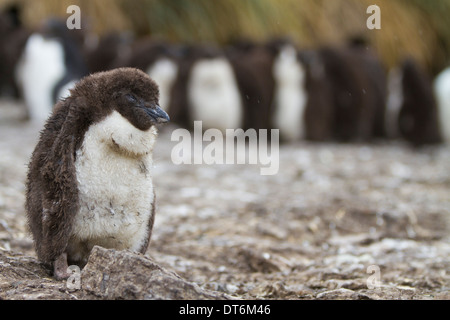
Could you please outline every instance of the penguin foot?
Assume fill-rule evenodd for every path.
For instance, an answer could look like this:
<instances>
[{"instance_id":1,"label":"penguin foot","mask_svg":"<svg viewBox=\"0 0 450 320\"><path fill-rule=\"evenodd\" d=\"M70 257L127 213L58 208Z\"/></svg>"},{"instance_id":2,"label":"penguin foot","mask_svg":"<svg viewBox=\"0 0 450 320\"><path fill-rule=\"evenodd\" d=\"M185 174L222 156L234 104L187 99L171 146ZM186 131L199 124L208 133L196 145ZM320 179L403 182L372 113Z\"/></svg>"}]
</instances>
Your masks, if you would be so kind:
<instances>
[{"instance_id":1,"label":"penguin foot","mask_svg":"<svg viewBox=\"0 0 450 320\"><path fill-rule=\"evenodd\" d=\"M53 264L54 270L53 276L54 276L56 280L63 280L67 279L71 275L68 271L67 253L63 253L55 259Z\"/></svg>"}]
</instances>

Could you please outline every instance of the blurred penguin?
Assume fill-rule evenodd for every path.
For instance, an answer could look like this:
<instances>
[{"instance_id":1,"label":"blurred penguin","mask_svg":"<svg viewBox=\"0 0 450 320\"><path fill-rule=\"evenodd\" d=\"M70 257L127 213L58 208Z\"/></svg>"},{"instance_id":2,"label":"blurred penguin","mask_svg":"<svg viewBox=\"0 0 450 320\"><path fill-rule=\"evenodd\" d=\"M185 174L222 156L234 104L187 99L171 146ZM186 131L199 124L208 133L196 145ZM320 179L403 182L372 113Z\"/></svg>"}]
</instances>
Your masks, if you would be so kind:
<instances>
[{"instance_id":1,"label":"blurred penguin","mask_svg":"<svg viewBox=\"0 0 450 320\"><path fill-rule=\"evenodd\" d=\"M336 48L332 47L327 47L319 49L319 56L324 65L326 76L330 83L332 95L333 115L333 139L339 141L369 141L383 136L383 125L386 94L386 79L384 68L375 53L365 44L359 41L352 41L349 46Z\"/></svg>"},{"instance_id":2,"label":"blurred penguin","mask_svg":"<svg viewBox=\"0 0 450 320\"><path fill-rule=\"evenodd\" d=\"M450 66L441 72L435 79L433 85L434 89L434 93L437 101L438 113L439 120L442 137L446 144L450 144Z\"/></svg>"},{"instance_id":3,"label":"blurred penguin","mask_svg":"<svg viewBox=\"0 0 450 320\"><path fill-rule=\"evenodd\" d=\"M0 14L0 96L12 98L14 99L19 98L19 91L16 83L14 79L15 69L22 52L23 52L30 31L23 26L20 17L20 7L16 5L6 7Z\"/></svg>"},{"instance_id":4,"label":"blurred penguin","mask_svg":"<svg viewBox=\"0 0 450 320\"><path fill-rule=\"evenodd\" d=\"M272 72L274 80L273 115L272 120L272 127L280 129L280 138L286 141L297 141L306 138L305 117L305 113L308 97L306 86L307 71L303 62L299 57L299 53L297 48L290 40L276 39L267 44L275 55L272 67Z\"/></svg>"},{"instance_id":5,"label":"blurred penguin","mask_svg":"<svg viewBox=\"0 0 450 320\"><path fill-rule=\"evenodd\" d=\"M145 38L134 43L124 55L115 62L115 67L131 67L140 69L146 73L158 84L160 92L160 106L168 113L171 102L170 100L173 87L178 75L179 63L180 54L178 48L164 41Z\"/></svg>"},{"instance_id":6,"label":"blurred penguin","mask_svg":"<svg viewBox=\"0 0 450 320\"><path fill-rule=\"evenodd\" d=\"M244 121L243 104L233 67L223 51L217 47L204 45L198 46L191 45L183 48L183 58L179 65L178 75L174 84L169 108L172 119L180 125L191 129L194 121L202 121L202 128L205 130L214 128L223 132L227 129L233 129L242 128Z\"/></svg>"},{"instance_id":7,"label":"blurred penguin","mask_svg":"<svg viewBox=\"0 0 450 320\"><path fill-rule=\"evenodd\" d=\"M332 85L327 76L324 64L317 50L301 50L299 53L299 60L303 61L305 68L305 78L304 83L306 95L306 104L304 108L304 113L302 121L304 128L304 139L312 141L329 141L333 140L333 134L334 112L332 97Z\"/></svg>"},{"instance_id":8,"label":"blurred penguin","mask_svg":"<svg viewBox=\"0 0 450 320\"><path fill-rule=\"evenodd\" d=\"M387 133L389 138L402 138L409 142L415 146L438 143L442 141L439 124L437 107L430 78L422 68L411 57L404 60L399 69L395 69L391 71L389 79L389 95L386 114Z\"/></svg>"},{"instance_id":9,"label":"blurred penguin","mask_svg":"<svg viewBox=\"0 0 450 320\"><path fill-rule=\"evenodd\" d=\"M31 34L27 41L16 70L16 78L29 112L29 116L31 120L42 121L46 120L51 112L54 104L59 100L68 96L70 89L74 87L75 83L88 73L87 68L81 50L81 46L77 41L75 35L76 31L69 30L64 22L59 20L51 19L46 22L41 31Z\"/></svg>"},{"instance_id":10,"label":"blurred penguin","mask_svg":"<svg viewBox=\"0 0 450 320\"><path fill-rule=\"evenodd\" d=\"M273 70L274 54L267 48L266 44L254 42L250 40L240 40L227 49L227 56L233 68L243 111L242 129L270 129L273 124L273 104L275 85L275 80L273 74Z\"/></svg>"}]
</instances>

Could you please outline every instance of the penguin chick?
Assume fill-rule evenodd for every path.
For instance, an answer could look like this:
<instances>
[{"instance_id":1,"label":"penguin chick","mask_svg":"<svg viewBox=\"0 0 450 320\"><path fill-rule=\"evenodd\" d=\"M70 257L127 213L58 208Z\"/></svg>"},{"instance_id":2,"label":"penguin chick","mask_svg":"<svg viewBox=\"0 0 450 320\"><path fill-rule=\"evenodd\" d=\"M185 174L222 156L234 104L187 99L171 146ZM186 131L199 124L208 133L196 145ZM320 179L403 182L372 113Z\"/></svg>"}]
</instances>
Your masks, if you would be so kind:
<instances>
[{"instance_id":1,"label":"penguin chick","mask_svg":"<svg viewBox=\"0 0 450 320\"><path fill-rule=\"evenodd\" d=\"M124 249L145 253L150 240L155 212L155 195L149 170L152 163L152 151L157 135L156 125L169 121L168 115L158 106L159 92L157 85L143 72L133 68L120 68L109 71L96 73L84 78L72 89L69 97L57 103L41 134L30 161L26 185L26 209L29 227L34 240L36 253L40 261L53 269L54 278L63 279L68 277L67 269L68 263L84 266L93 246L98 245L109 248Z\"/></svg>"}]
</instances>

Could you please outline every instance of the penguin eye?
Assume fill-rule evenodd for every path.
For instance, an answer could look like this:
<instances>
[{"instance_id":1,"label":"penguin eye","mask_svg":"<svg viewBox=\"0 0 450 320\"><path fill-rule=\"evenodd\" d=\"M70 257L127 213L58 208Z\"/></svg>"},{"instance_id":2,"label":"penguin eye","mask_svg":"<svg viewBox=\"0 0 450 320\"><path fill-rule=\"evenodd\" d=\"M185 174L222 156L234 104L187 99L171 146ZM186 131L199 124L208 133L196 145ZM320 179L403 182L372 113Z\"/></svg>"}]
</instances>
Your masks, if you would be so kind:
<instances>
[{"instance_id":1,"label":"penguin eye","mask_svg":"<svg viewBox=\"0 0 450 320\"><path fill-rule=\"evenodd\" d=\"M133 103L137 103L138 101L136 97L134 95L130 94L125 94L125 98L130 102Z\"/></svg>"}]
</instances>

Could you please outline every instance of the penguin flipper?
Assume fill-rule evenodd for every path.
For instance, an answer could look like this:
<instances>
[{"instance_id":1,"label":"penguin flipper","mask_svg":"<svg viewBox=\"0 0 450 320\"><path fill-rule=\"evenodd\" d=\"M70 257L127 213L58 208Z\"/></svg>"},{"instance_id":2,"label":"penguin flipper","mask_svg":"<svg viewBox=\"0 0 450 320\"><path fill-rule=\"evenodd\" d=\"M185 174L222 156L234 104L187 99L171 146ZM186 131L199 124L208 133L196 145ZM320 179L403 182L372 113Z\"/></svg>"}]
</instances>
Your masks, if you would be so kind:
<instances>
[{"instance_id":1,"label":"penguin flipper","mask_svg":"<svg viewBox=\"0 0 450 320\"><path fill-rule=\"evenodd\" d=\"M156 200L156 195L154 191L153 192L153 198L151 214L149 218L147 229L147 234L141 247L138 251L143 254L147 251L151 238L153 226L154 225Z\"/></svg>"},{"instance_id":2,"label":"penguin flipper","mask_svg":"<svg viewBox=\"0 0 450 320\"><path fill-rule=\"evenodd\" d=\"M42 205L43 209L42 216L42 240L41 247L46 248L41 251L43 254L42 260L52 263L65 252L71 232L74 218L79 209L78 198L78 189L76 185L75 158L75 137L73 133L74 122L69 111L59 131L49 150L45 156L45 163L41 166L41 171L45 192ZM59 114L64 110L59 109Z\"/></svg>"}]
</instances>

